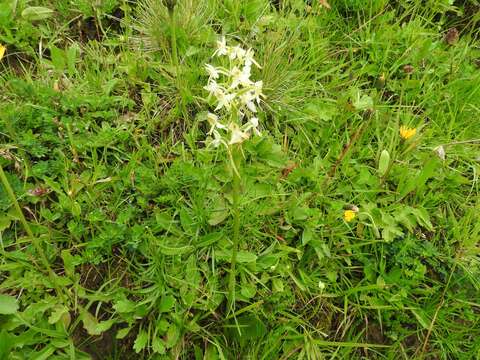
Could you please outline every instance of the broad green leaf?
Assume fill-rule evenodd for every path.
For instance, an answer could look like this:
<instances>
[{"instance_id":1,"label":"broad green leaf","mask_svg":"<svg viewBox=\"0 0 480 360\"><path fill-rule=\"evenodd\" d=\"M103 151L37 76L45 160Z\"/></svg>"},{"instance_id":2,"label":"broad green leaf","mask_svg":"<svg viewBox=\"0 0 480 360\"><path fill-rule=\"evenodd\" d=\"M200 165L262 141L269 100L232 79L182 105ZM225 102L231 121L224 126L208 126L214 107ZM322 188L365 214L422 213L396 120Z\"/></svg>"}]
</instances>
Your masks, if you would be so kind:
<instances>
[{"instance_id":1,"label":"broad green leaf","mask_svg":"<svg viewBox=\"0 0 480 360\"><path fill-rule=\"evenodd\" d=\"M359 92L353 102L354 109L359 110L359 111L373 108L373 100L370 96L366 95L362 95L361 97Z\"/></svg>"},{"instance_id":2,"label":"broad green leaf","mask_svg":"<svg viewBox=\"0 0 480 360\"><path fill-rule=\"evenodd\" d=\"M172 246L168 246L163 244L158 244L159 249L162 254L171 256L178 255L186 254L191 252L194 248L194 247L189 245L185 246L176 247Z\"/></svg>"},{"instance_id":3,"label":"broad green leaf","mask_svg":"<svg viewBox=\"0 0 480 360\"><path fill-rule=\"evenodd\" d=\"M159 309L160 312L168 312L174 307L176 300L174 296L170 295L165 295L167 296L163 296L160 302Z\"/></svg>"},{"instance_id":4,"label":"broad green leaf","mask_svg":"<svg viewBox=\"0 0 480 360\"><path fill-rule=\"evenodd\" d=\"M130 331L131 329L131 327L128 327L121 329L117 331L116 338L117 339L122 339L126 337Z\"/></svg>"},{"instance_id":5,"label":"broad green leaf","mask_svg":"<svg viewBox=\"0 0 480 360\"><path fill-rule=\"evenodd\" d=\"M138 334L136 339L134 343L133 349L134 349L136 353L140 353L146 346L148 341L148 334L145 330L141 330Z\"/></svg>"},{"instance_id":6,"label":"broad green leaf","mask_svg":"<svg viewBox=\"0 0 480 360\"><path fill-rule=\"evenodd\" d=\"M172 323L168 329L167 332L165 341L165 345L167 348L171 348L176 345L180 337L180 331L177 325L176 325Z\"/></svg>"},{"instance_id":7,"label":"broad green leaf","mask_svg":"<svg viewBox=\"0 0 480 360\"><path fill-rule=\"evenodd\" d=\"M246 283L242 283L240 292L242 296L243 296L248 299L250 299L254 297L256 293L257 290L255 285L250 283L244 282Z\"/></svg>"},{"instance_id":8,"label":"broad green leaf","mask_svg":"<svg viewBox=\"0 0 480 360\"><path fill-rule=\"evenodd\" d=\"M111 319L106 321L100 322L91 314L87 310L83 310L81 314L81 318L85 329L89 335L99 335L105 331L107 331L114 324L115 320Z\"/></svg>"},{"instance_id":9,"label":"broad green leaf","mask_svg":"<svg viewBox=\"0 0 480 360\"><path fill-rule=\"evenodd\" d=\"M50 47L50 51L52 63L56 71L62 72L65 68L66 63L65 58L65 52L62 50L54 46Z\"/></svg>"},{"instance_id":10,"label":"broad green leaf","mask_svg":"<svg viewBox=\"0 0 480 360\"><path fill-rule=\"evenodd\" d=\"M412 213L415 217L418 223L426 229L430 231L433 231L433 226L430 220L430 217L428 212L423 208L410 208Z\"/></svg>"},{"instance_id":11,"label":"broad green leaf","mask_svg":"<svg viewBox=\"0 0 480 360\"><path fill-rule=\"evenodd\" d=\"M54 324L60 321L61 319L67 327L68 326L70 322L70 317L69 313L68 308L63 305L56 305L48 319L48 323L50 324Z\"/></svg>"},{"instance_id":12,"label":"broad green leaf","mask_svg":"<svg viewBox=\"0 0 480 360\"><path fill-rule=\"evenodd\" d=\"M0 232L5 231L3 230L8 229L11 223L11 219L10 218L6 216L2 216L1 218L0 216Z\"/></svg>"},{"instance_id":13,"label":"broad green leaf","mask_svg":"<svg viewBox=\"0 0 480 360\"><path fill-rule=\"evenodd\" d=\"M69 48L66 52L67 68L70 75L71 77L75 74L77 57L80 51L79 47L76 43L69 47Z\"/></svg>"},{"instance_id":14,"label":"broad green leaf","mask_svg":"<svg viewBox=\"0 0 480 360\"><path fill-rule=\"evenodd\" d=\"M159 337L154 337L152 341L152 348L154 352L161 354L165 354L166 351L165 346L162 339L158 338Z\"/></svg>"},{"instance_id":15,"label":"broad green leaf","mask_svg":"<svg viewBox=\"0 0 480 360\"><path fill-rule=\"evenodd\" d=\"M251 263L256 261L257 257L256 255L250 252L244 251L238 251L237 254L236 259L237 263ZM232 256L231 252L223 251L219 251L217 252L216 253L216 257L225 261L230 262L232 257Z\"/></svg>"},{"instance_id":16,"label":"broad green leaf","mask_svg":"<svg viewBox=\"0 0 480 360\"><path fill-rule=\"evenodd\" d=\"M15 297L7 295L0 294L0 314L7 315L16 313L18 309L18 303Z\"/></svg>"},{"instance_id":17,"label":"broad green leaf","mask_svg":"<svg viewBox=\"0 0 480 360\"><path fill-rule=\"evenodd\" d=\"M75 258L70 254L69 250L61 250L61 255L64 265L65 272L67 276L73 276L75 272Z\"/></svg>"},{"instance_id":18,"label":"broad green leaf","mask_svg":"<svg viewBox=\"0 0 480 360\"><path fill-rule=\"evenodd\" d=\"M136 304L133 302L127 299L123 299L118 301L113 305L113 308L119 313L129 313L134 311L136 307Z\"/></svg>"},{"instance_id":19,"label":"broad green leaf","mask_svg":"<svg viewBox=\"0 0 480 360\"><path fill-rule=\"evenodd\" d=\"M2 330L0 333L0 359L8 359L8 354L10 354L11 350L16 343L15 338L13 335L9 334L6 330Z\"/></svg>"},{"instance_id":20,"label":"broad green leaf","mask_svg":"<svg viewBox=\"0 0 480 360\"><path fill-rule=\"evenodd\" d=\"M305 228L302 234L302 245L306 245L307 244L313 239L314 235L314 233L311 228L307 227L308 228Z\"/></svg>"},{"instance_id":21,"label":"broad green leaf","mask_svg":"<svg viewBox=\"0 0 480 360\"><path fill-rule=\"evenodd\" d=\"M23 10L21 14L21 16L25 19L29 21L37 21L46 19L52 16L54 12L54 11L48 8L44 7L35 6L33 7L28 7Z\"/></svg>"},{"instance_id":22,"label":"broad green leaf","mask_svg":"<svg viewBox=\"0 0 480 360\"><path fill-rule=\"evenodd\" d=\"M388 169L390 162L390 155L388 151L387 150L383 150L381 153L379 161L378 170L379 175L382 177L385 175Z\"/></svg>"}]
</instances>

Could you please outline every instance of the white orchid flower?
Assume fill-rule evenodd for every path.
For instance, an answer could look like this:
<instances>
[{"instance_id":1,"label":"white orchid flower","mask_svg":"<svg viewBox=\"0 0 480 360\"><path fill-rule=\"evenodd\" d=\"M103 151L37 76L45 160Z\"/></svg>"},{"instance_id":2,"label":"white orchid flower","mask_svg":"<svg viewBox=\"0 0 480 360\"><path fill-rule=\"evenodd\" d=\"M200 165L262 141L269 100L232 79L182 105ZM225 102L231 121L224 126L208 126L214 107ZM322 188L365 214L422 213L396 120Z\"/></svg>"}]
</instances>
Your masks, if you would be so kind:
<instances>
[{"instance_id":1,"label":"white orchid flower","mask_svg":"<svg viewBox=\"0 0 480 360\"><path fill-rule=\"evenodd\" d=\"M229 124L229 129L231 133L231 138L229 142L229 145L241 143L249 138L249 134L248 133L241 130L237 124L233 123Z\"/></svg>"},{"instance_id":2,"label":"white orchid flower","mask_svg":"<svg viewBox=\"0 0 480 360\"><path fill-rule=\"evenodd\" d=\"M217 111L225 107L228 110L230 110L232 106L232 103L236 96L236 94L232 93L226 93L222 92L215 95L217 99L218 103L217 108L216 106L215 111Z\"/></svg>"},{"instance_id":3,"label":"white orchid flower","mask_svg":"<svg viewBox=\"0 0 480 360\"><path fill-rule=\"evenodd\" d=\"M228 48L228 55L231 61L237 59L241 61L245 58L246 52L244 49L237 45L238 46Z\"/></svg>"},{"instance_id":4,"label":"white orchid flower","mask_svg":"<svg viewBox=\"0 0 480 360\"><path fill-rule=\"evenodd\" d=\"M218 79L220 75L220 70L209 64L206 64L205 67L208 73L209 73L210 79Z\"/></svg>"},{"instance_id":5,"label":"white orchid flower","mask_svg":"<svg viewBox=\"0 0 480 360\"><path fill-rule=\"evenodd\" d=\"M207 116L207 120L209 123L211 127L209 133L208 131L208 135L210 135L215 132L217 128L220 129L226 129L226 126L219 122L219 120L218 116L212 113L208 113Z\"/></svg>"},{"instance_id":6,"label":"white orchid flower","mask_svg":"<svg viewBox=\"0 0 480 360\"><path fill-rule=\"evenodd\" d=\"M243 131L249 133L247 132L253 131L254 134L258 136L261 136L261 132L258 129L259 123L259 119L256 117L252 117L242 128Z\"/></svg>"},{"instance_id":7,"label":"white orchid flower","mask_svg":"<svg viewBox=\"0 0 480 360\"><path fill-rule=\"evenodd\" d=\"M265 97L262 91L263 89L263 81L258 81L253 84L253 89L254 97L258 104L260 103L260 97Z\"/></svg>"},{"instance_id":8,"label":"white orchid flower","mask_svg":"<svg viewBox=\"0 0 480 360\"><path fill-rule=\"evenodd\" d=\"M224 143L223 139L219 132L215 130L216 131L213 131L214 138L211 142L211 145L215 147L215 148L219 146L223 143Z\"/></svg>"},{"instance_id":9,"label":"white orchid flower","mask_svg":"<svg viewBox=\"0 0 480 360\"><path fill-rule=\"evenodd\" d=\"M250 73L249 69L245 70L245 68L242 70L235 66L230 72L230 76L232 80L231 84L230 89L234 89L238 87L240 85L245 86L243 87L249 86L254 83L250 80Z\"/></svg>"},{"instance_id":10,"label":"white orchid flower","mask_svg":"<svg viewBox=\"0 0 480 360\"><path fill-rule=\"evenodd\" d=\"M230 48L226 45L226 41L225 36L222 36L221 40L219 41L217 41L217 49L214 53L213 55L216 56L223 56L229 54L229 50Z\"/></svg>"},{"instance_id":11,"label":"white orchid flower","mask_svg":"<svg viewBox=\"0 0 480 360\"><path fill-rule=\"evenodd\" d=\"M256 117L252 117L249 121L250 125L251 124L253 132L258 136L261 136L261 132L258 129L259 123L259 119Z\"/></svg>"},{"instance_id":12,"label":"white orchid flower","mask_svg":"<svg viewBox=\"0 0 480 360\"><path fill-rule=\"evenodd\" d=\"M204 88L205 90L209 91L210 95L214 95L216 97L220 96L225 93L225 89L218 84L215 80L211 80Z\"/></svg>"},{"instance_id":13,"label":"white orchid flower","mask_svg":"<svg viewBox=\"0 0 480 360\"><path fill-rule=\"evenodd\" d=\"M240 101L251 111L255 113L257 110L254 102L255 98L254 94L252 91L248 91L240 95Z\"/></svg>"},{"instance_id":14,"label":"white orchid flower","mask_svg":"<svg viewBox=\"0 0 480 360\"><path fill-rule=\"evenodd\" d=\"M217 48L213 56L227 56L230 60L230 68L217 67L206 63L205 68L209 76L207 84L204 88L209 92L209 98L215 102L215 111L207 114L206 118L210 126L208 133L208 145L217 147L221 145L229 146L235 144L241 144L252 135L261 136L259 129L259 119L255 116L262 99L266 97L263 93L263 82L251 80L252 66L261 67L254 59L254 52L251 48L247 50L239 46L227 46L226 39L223 37L217 41ZM228 124L221 123L220 119L232 119Z\"/></svg>"},{"instance_id":15,"label":"white orchid flower","mask_svg":"<svg viewBox=\"0 0 480 360\"><path fill-rule=\"evenodd\" d=\"M254 53L253 49L248 49L245 54L245 66L247 66L251 67L252 63L256 65L257 67L261 69L261 66L255 61L254 57Z\"/></svg>"}]
</instances>

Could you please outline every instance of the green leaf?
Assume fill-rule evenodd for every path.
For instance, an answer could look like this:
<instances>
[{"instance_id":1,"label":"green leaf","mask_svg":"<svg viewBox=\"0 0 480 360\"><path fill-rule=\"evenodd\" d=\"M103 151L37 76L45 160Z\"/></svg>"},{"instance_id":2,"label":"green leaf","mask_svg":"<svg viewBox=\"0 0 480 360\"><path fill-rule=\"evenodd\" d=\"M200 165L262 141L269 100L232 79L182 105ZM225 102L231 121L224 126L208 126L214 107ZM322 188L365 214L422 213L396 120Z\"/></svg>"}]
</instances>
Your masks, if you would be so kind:
<instances>
[{"instance_id":1,"label":"green leaf","mask_svg":"<svg viewBox=\"0 0 480 360\"><path fill-rule=\"evenodd\" d=\"M302 245L306 245L307 244L312 240L314 236L314 231L313 233L312 229L307 227L303 232L302 235Z\"/></svg>"},{"instance_id":2,"label":"green leaf","mask_svg":"<svg viewBox=\"0 0 480 360\"><path fill-rule=\"evenodd\" d=\"M51 58L53 66L54 66L55 70L62 72L65 68L66 63L65 58L65 52L62 50L54 46L53 45L50 49Z\"/></svg>"},{"instance_id":3,"label":"green leaf","mask_svg":"<svg viewBox=\"0 0 480 360\"><path fill-rule=\"evenodd\" d=\"M116 320L112 319L106 321L100 322L91 314L87 310L83 310L81 314L81 318L85 329L89 335L99 335L105 331L111 328L115 321Z\"/></svg>"},{"instance_id":4,"label":"green leaf","mask_svg":"<svg viewBox=\"0 0 480 360\"><path fill-rule=\"evenodd\" d=\"M249 314L249 315L242 316L237 319L237 324L233 325L231 328L232 335L236 337L240 343L246 343L259 338L263 337L267 333L267 329L264 323L257 317Z\"/></svg>"},{"instance_id":5,"label":"green leaf","mask_svg":"<svg viewBox=\"0 0 480 360\"><path fill-rule=\"evenodd\" d=\"M229 216L230 212L228 208L224 199L220 197L217 197L213 202L212 206L212 210L209 217L208 224L212 226L215 226L221 223Z\"/></svg>"},{"instance_id":6,"label":"green leaf","mask_svg":"<svg viewBox=\"0 0 480 360\"><path fill-rule=\"evenodd\" d=\"M64 316L65 315L69 313L68 308L63 305L56 305L48 319L48 323L50 324L54 324L60 321Z\"/></svg>"},{"instance_id":7,"label":"green leaf","mask_svg":"<svg viewBox=\"0 0 480 360\"><path fill-rule=\"evenodd\" d=\"M249 252L245 251L238 251L237 254L237 258L236 256L237 263L251 263L256 261L257 257L254 253ZM216 257L222 260L229 262L231 261L232 256L231 252L223 251L219 251L216 253Z\"/></svg>"},{"instance_id":8,"label":"green leaf","mask_svg":"<svg viewBox=\"0 0 480 360\"><path fill-rule=\"evenodd\" d=\"M16 313L18 309L18 303L15 297L7 295L0 294L0 314L7 315Z\"/></svg>"},{"instance_id":9,"label":"green leaf","mask_svg":"<svg viewBox=\"0 0 480 360\"><path fill-rule=\"evenodd\" d=\"M170 348L177 344L178 341L180 337L180 331L177 325L173 324L171 324L167 331L166 337L165 344L167 348Z\"/></svg>"},{"instance_id":10,"label":"green leaf","mask_svg":"<svg viewBox=\"0 0 480 360\"><path fill-rule=\"evenodd\" d=\"M354 106L356 110L363 110L372 109L373 107L373 100L370 96L366 95L362 95L361 97L359 92L358 92L356 97L353 102L353 106Z\"/></svg>"},{"instance_id":11,"label":"green leaf","mask_svg":"<svg viewBox=\"0 0 480 360\"><path fill-rule=\"evenodd\" d=\"M134 343L133 349L134 349L136 353L138 353L143 350L146 346L148 341L148 334L145 330L141 330L138 334L136 339Z\"/></svg>"},{"instance_id":12,"label":"green leaf","mask_svg":"<svg viewBox=\"0 0 480 360\"><path fill-rule=\"evenodd\" d=\"M171 295L167 295L162 297L159 307L159 311L162 312L168 312L173 308L176 301L175 297Z\"/></svg>"},{"instance_id":13,"label":"green leaf","mask_svg":"<svg viewBox=\"0 0 480 360\"><path fill-rule=\"evenodd\" d=\"M162 340L163 339L157 338L159 337L154 337L152 341L152 348L154 352L161 354L165 354L166 351L165 346Z\"/></svg>"},{"instance_id":14,"label":"green leaf","mask_svg":"<svg viewBox=\"0 0 480 360\"><path fill-rule=\"evenodd\" d=\"M8 359L8 355L15 344L15 337L4 330L3 329L0 333L0 359Z\"/></svg>"},{"instance_id":15,"label":"green leaf","mask_svg":"<svg viewBox=\"0 0 480 360\"><path fill-rule=\"evenodd\" d=\"M425 314L421 309L411 309L412 313L413 313L420 324L424 329L429 329L430 325L430 321L429 320Z\"/></svg>"},{"instance_id":16,"label":"green leaf","mask_svg":"<svg viewBox=\"0 0 480 360\"><path fill-rule=\"evenodd\" d=\"M66 56L68 72L71 76L75 74L76 67L75 69L75 67L78 54L80 52L80 48L77 44L73 44L66 52Z\"/></svg>"},{"instance_id":17,"label":"green leaf","mask_svg":"<svg viewBox=\"0 0 480 360\"><path fill-rule=\"evenodd\" d=\"M63 261L64 265L65 272L67 276L73 276L75 272L75 258L70 254L69 250L62 250L61 253L61 257Z\"/></svg>"},{"instance_id":18,"label":"green leaf","mask_svg":"<svg viewBox=\"0 0 480 360\"><path fill-rule=\"evenodd\" d=\"M248 299L250 299L254 297L256 293L257 290L255 285L250 283L244 282L246 283L242 283L240 292L242 296L243 296Z\"/></svg>"},{"instance_id":19,"label":"green leaf","mask_svg":"<svg viewBox=\"0 0 480 360\"><path fill-rule=\"evenodd\" d=\"M169 246L162 244L158 244L159 249L162 254L170 256L186 254L191 252L194 248L194 247L189 245L185 246L175 247Z\"/></svg>"},{"instance_id":20,"label":"green leaf","mask_svg":"<svg viewBox=\"0 0 480 360\"><path fill-rule=\"evenodd\" d=\"M113 305L113 308L119 313L129 313L134 311L136 307L136 304L133 302L127 299L123 299L118 301Z\"/></svg>"},{"instance_id":21,"label":"green leaf","mask_svg":"<svg viewBox=\"0 0 480 360\"><path fill-rule=\"evenodd\" d=\"M215 226L221 223L228 217L229 213L230 212L226 209L218 209L220 210L215 210L212 212L210 217L208 221L208 224L212 226Z\"/></svg>"},{"instance_id":22,"label":"green leaf","mask_svg":"<svg viewBox=\"0 0 480 360\"><path fill-rule=\"evenodd\" d=\"M382 177L385 175L388 169L390 162L390 155L388 151L387 150L383 150L381 153L379 161L378 170L379 175Z\"/></svg>"},{"instance_id":23,"label":"green leaf","mask_svg":"<svg viewBox=\"0 0 480 360\"><path fill-rule=\"evenodd\" d=\"M40 7L36 6L38 7L28 7L26 8L22 11L21 16L25 19L29 21L37 21L46 19L52 16L54 12L54 11L48 8L44 7Z\"/></svg>"},{"instance_id":24,"label":"green leaf","mask_svg":"<svg viewBox=\"0 0 480 360\"><path fill-rule=\"evenodd\" d=\"M8 229L11 223L11 219L6 216L2 216L1 218L0 216L0 232L5 231L3 230Z\"/></svg>"},{"instance_id":25,"label":"green leaf","mask_svg":"<svg viewBox=\"0 0 480 360\"><path fill-rule=\"evenodd\" d=\"M127 327L119 330L118 331L116 335L116 339L122 339L126 337L130 331L131 329L131 327Z\"/></svg>"},{"instance_id":26,"label":"green leaf","mask_svg":"<svg viewBox=\"0 0 480 360\"><path fill-rule=\"evenodd\" d=\"M37 353L36 353L34 357L32 357L32 360L46 360L48 359L55 353L56 349L53 345L50 344L47 346Z\"/></svg>"},{"instance_id":27,"label":"green leaf","mask_svg":"<svg viewBox=\"0 0 480 360\"><path fill-rule=\"evenodd\" d=\"M418 223L426 229L430 231L433 231L433 226L430 220L430 217L428 211L423 208L410 208L412 213L415 217Z\"/></svg>"}]
</instances>

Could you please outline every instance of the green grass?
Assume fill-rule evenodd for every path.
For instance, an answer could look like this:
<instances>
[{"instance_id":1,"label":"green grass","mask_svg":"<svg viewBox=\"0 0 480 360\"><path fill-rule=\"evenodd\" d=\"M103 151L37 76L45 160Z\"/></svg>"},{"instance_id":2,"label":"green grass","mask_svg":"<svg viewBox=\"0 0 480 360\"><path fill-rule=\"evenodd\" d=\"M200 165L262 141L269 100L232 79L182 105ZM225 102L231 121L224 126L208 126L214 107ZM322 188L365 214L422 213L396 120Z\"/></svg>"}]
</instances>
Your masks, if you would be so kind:
<instances>
[{"instance_id":1,"label":"green grass","mask_svg":"<svg viewBox=\"0 0 480 360\"><path fill-rule=\"evenodd\" d=\"M217 0L178 0L172 19L161 1L0 0L0 43L8 48L0 64L0 298L0 359L480 359L480 187L480 57L478 1L416 1L352 0L330 1L331 10L321 6L319 1ZM226 150L206 147L206 63L211 63L216 40L223 33L231 43L253 48L263 69L255 70L255 79L263 79L266 98L259 115L263 137L244 142L239 197L240 238L235 270L235 303L229 298L234 222L235 177ZM399 136L401 125L417 129L416 135L406 141ZM356 206L359 210L352 222L343 220L344 210ZM459 31L458 39L445 36L453 26ZM179 59L172 56L171 44L175 42Z\"/></svg>"}]
</instances>

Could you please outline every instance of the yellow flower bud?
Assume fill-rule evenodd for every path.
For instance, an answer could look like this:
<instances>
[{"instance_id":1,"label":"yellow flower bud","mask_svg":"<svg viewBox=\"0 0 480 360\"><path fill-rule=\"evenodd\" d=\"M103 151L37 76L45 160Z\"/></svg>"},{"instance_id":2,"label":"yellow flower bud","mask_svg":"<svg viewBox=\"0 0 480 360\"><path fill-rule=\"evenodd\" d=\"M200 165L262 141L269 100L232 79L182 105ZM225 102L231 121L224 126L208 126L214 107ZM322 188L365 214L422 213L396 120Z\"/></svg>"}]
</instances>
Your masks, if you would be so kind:
<instances>
[{"instance_id":1,"label":"yellow flower bud","mask_svg":"<svg viewBox=\"0 0 480 360\"><path fill-rule=\"evenodd\" d=\"M351 222L356 216L356 212L352 210L345 210L344 212L344 216L343 216L345 221L347 222Z\"/></svg>"},{"instance_id":2,"label":"yellow flower bud","mask_svg":"<svg viewBox=\"0 0 480 360\"><path fill-rule=\"evenodd\" d=\"M6 51L6 47L1 44L0 45L0 61L3 58Z\"/></svg>"},{"instance_id":3,"label":"yellow flower bud","mask_svg":"<svg viewBox=\"0 0 480 360\"><path fill-rule=\"evenodd\" d=\"M414 128L409 128L405 126L401 126L399 130L400 134L401 137L405 140L406 140L412 137L416 134L417 130Z\"/></svg>"}]
</instances>

